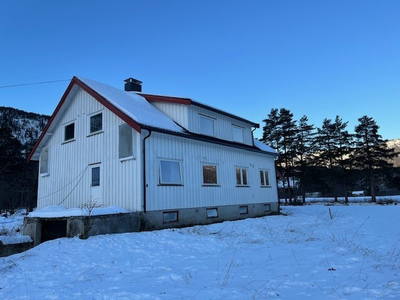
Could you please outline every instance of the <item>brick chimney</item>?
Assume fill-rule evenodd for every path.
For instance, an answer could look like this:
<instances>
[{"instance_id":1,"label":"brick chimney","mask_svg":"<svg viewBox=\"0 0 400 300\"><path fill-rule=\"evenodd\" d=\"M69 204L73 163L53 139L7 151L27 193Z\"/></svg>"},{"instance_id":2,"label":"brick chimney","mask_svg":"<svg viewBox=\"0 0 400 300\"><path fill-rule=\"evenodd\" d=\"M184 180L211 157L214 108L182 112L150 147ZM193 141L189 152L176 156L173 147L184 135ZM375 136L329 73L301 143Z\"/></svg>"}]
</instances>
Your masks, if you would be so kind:
<instances>
[{"instance_id":1,"label":"brick chimney","mask_svg":"<svg viewBox=\"0 0 400 300\"><path fill-rule=\"evenodd\" d=\"M125 82L125 88L124 86L125 91L141 92L142 90L142 82L138 80L131 77L123 81Z\"/></svg>"}]
</instances>

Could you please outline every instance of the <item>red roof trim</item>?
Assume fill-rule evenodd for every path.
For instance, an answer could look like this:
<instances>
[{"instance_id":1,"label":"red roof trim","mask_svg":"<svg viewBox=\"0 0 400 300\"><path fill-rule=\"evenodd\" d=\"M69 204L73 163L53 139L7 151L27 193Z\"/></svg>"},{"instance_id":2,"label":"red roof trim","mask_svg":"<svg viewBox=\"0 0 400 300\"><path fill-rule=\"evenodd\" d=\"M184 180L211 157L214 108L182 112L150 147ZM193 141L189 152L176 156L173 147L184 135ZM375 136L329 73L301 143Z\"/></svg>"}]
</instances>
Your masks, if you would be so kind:
<instances>
[{"instance_id":1,"label":"red roof trim","mask_svg":"<svg viewBox=\"0 0 400 300\"><path fill-rule=\"evenodd\" d=\"M84 83L74 76L63 95L61 99L40 136L27 159L30 161L47 132L55 118L59 112L65 101L73 86L76 84L93 97L103 105L119 117L139 133L141 133L141 129L140 125L118 109L114 106L102 96L96 92Z\"/></svg>"},{"instance_id":2,"label":"red roof trim","mask_svg":"<svg viewBox=\"0 0 400 300\"><path fill-rule=\"evenodd\" d=\"M64 103L74 84L76 80L75 76L71 81L63 95L61 99L46 125L39 138L27 159L28 159L28 163L31 160L39 145L43 139L51 125L59 111Z\"/></svg>"},{"instance_id":3,"label":"red roof trim","mask_svg":"<svg viewBox=\"0 0 400 300\"><path fill-rule=\"evenodd\" d=\"M76 84L84 90L98 101L108 109L124 121L139 133L141 133L141 128L139 124L133 120L120 110L113 105L106 99L91 88L88 86L83 82L78 79L77 78Z\"/></svg>"},{"instance_id":4,"label":"red roof trim","mask_svg":"<svg viewBox=\"0 0 400 300\"><path fill-rule=\"evenodd\" d=\"M138 93L139 95L144 97L147 101L166 102L172 103L189 105L192 104L192 101L188 98L173 97L169 96L154 95L148 94Z\"/></svg>"}]
</instances>

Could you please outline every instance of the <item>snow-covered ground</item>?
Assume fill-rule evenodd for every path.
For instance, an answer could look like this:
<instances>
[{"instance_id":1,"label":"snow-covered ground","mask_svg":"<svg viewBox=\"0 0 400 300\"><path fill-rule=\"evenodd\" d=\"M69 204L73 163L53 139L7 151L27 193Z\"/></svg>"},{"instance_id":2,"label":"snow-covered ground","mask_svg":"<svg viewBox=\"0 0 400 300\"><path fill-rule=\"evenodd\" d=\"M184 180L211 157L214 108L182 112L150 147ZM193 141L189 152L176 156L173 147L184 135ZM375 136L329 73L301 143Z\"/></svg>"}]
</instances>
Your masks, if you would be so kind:
<instances>
[{"instance_id":1,"label":"snow-covered ground","mask_svg":"<svg viewBox=\"0 0 400 300\"><path fill-rule=\"evenodd\" d=\"M282 207L287 216L275 216L180 229L98 236L85 240L64 238L44 243L26 252L0 259L0 299L270 299L400 299L400 231L399 227L400 205L365 205L356 204L347 206L308 205L299 207Z\"/></svg>"}]
</instances>

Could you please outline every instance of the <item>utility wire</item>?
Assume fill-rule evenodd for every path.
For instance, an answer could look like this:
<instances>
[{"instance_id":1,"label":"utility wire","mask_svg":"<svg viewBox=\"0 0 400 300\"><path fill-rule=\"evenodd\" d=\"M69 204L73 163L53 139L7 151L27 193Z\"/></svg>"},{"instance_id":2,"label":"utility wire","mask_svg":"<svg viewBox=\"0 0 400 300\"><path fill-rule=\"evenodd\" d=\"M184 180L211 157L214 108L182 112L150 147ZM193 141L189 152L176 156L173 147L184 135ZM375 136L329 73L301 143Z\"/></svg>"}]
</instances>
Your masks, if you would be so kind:
<instances>
[{"instance_id":1,"label":"utility wire","mask_svg":"<svg viewBox=\"0 0 400 300\"><path fill-rule=\"evenodd\" d=\"M40 82L28 83L18 84L10 85L0 86L0 88L10 88L23 86L34 85L45 84L61 82L69 81L72 79L66 79L62 80L58 80L48 81Z\"/></svg>"}]
</instances>

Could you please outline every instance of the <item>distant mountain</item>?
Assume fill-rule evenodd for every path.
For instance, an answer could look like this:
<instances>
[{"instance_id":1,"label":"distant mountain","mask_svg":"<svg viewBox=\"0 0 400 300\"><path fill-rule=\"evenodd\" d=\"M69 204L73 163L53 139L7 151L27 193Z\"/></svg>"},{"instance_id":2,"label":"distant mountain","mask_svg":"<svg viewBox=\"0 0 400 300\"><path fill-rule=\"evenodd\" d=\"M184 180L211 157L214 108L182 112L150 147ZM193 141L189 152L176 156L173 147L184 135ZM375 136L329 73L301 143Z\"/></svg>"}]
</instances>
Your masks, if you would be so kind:
<instances>
[{"instance_id":1,"label":"distant mountain","mask_svg":"<svg viewBox=\"0 0 400 300\"><path fill-rule=\"evenodd\" d=\"M9 107L0 106L0 125L2 126L7 125L11 130L13 135L20 141L24 148L24 152L29 153L33 147L47 123L50 117L51 116L29 112Z\"/></svg>"},{"instance_id":2,"label":"distant mountain","mask_svg":"<svg viewBox=\"0 0 400 300\"><path fill-rule=\"evenodd\" d=\"M387 144L389 148L394 148L395 150L395 152L400 152L400 139L398 139L388 140ZM391 161L394 165L394 167L400 167L400 155L396 158L395 158Z\"/></svg>"}]
</instances>

